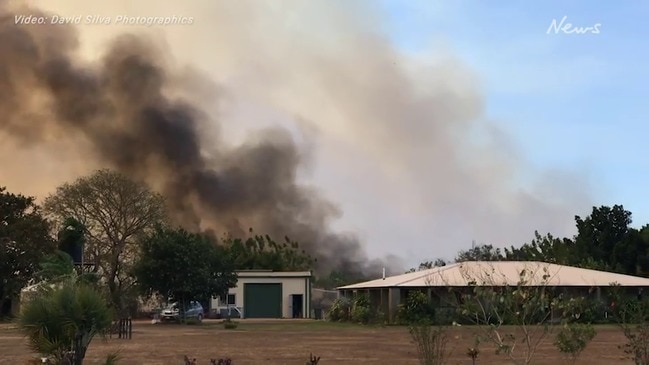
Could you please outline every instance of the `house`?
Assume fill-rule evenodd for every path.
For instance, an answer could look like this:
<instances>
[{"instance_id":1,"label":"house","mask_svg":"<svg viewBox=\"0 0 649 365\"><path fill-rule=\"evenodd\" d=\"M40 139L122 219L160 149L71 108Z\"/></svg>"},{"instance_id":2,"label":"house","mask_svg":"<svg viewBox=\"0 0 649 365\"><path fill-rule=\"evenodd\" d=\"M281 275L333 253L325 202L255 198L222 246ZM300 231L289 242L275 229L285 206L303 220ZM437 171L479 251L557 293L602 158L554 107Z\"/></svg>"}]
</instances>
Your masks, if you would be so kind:
<instances>
[{"instance_id":1,"label":"house","mask_svg":"<svg viewBox=\"0 0 649 365\"><path fill-rule=\"evenodd\" d=\"M266 270L252 270L248 271L237 271L237 286L229 289L227 298L220 298L212 299L210 305L210 312L222 317L229 316L243 318L309 318L311 311L311 297L312 275L311 271L295 272L282 272Z\"/></svg>"},{"instance_id":2,"label":"house","mask_svg":"<svg viewBox=\"0 0 649 365\"><path fill-rule=\"evenodd\" d=\"M614 283L631 292L641 293L643 289L649 288L649 278L645 278L541 262L527 261L507 261L485 262L476 261L458 263L390 277L385 277L374 280L337 288L339 297L349 298L358 293L366 293L375 308L387 313L390 321L394 321L397 307L406 300L408 293L415 290L427 292L429 299L439 303L444 302L443 297L467 290L470 286L477 285L493 287L515 286L519 285L530 286L543 286L559 288L574 295L594 295L601 300L602 293ZM525 271L525 280L521 282L521 275Z\"/></svg>"}]
</instances>

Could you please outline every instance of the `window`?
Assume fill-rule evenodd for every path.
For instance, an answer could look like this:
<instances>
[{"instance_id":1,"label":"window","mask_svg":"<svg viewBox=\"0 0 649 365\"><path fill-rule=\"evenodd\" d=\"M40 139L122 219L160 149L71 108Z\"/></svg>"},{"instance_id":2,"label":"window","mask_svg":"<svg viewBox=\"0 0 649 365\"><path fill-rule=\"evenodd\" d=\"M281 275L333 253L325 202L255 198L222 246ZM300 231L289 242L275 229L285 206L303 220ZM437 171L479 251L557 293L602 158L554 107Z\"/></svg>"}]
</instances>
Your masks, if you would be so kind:
<instances>
[{"instance_id":1,"label":"window","mask_svg":"<svg viewBox=\"0 0 649 365\"><path fill-rule=\"evenodd\" d=\"M227 296L227 300L226 304L229 305L235 305L236 303L236 298L235 294L228 294Z\"/></svg>"}]
</instances>

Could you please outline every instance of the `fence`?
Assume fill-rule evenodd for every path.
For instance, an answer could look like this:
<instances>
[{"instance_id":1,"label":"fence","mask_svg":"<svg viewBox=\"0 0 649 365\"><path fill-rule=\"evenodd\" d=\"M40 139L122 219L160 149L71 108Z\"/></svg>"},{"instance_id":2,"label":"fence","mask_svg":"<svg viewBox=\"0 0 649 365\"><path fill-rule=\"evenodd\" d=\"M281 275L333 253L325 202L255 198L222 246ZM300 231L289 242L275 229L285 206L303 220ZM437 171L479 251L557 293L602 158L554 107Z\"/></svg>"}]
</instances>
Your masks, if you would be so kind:
<instances>
[{"instance_id":1,"label":"fence","mask_svg":"<svg viewBox=\"0 0 649 365\"><path fill-rule=\"evenodd\" d=\"M110 332L111 339L113 334L117 335L118 339L132 339L132 320L129 316L129 318L123 318L118 320L114 322Z\"/></svg>"}]
</instances>

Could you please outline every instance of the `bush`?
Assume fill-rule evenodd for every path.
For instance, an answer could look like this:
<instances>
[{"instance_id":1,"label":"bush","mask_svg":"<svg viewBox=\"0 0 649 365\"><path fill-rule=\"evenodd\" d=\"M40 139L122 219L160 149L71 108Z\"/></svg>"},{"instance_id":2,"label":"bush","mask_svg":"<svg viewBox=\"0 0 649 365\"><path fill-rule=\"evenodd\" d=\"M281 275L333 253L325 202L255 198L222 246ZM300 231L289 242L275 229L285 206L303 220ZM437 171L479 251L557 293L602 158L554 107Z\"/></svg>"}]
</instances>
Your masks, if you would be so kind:
<instances>
[{"instance_id":1,"label":"bush","mask_svg":"<svg viewBox=\"0 0 649 365\"><path fill-rule=\"evenodd\" d=\"M238 326L238 322L233 321L229 318L223 321L224 330L225 329L236 329Z\"/></svg>"},{"instance_id":2,"label":"bush","mask_svg":"<svg viewBox=\"0 0 649 365\"><path fill-rule=\"evenodd\" d=\"M61 362L70 357L70 349L76 349L75 356L83 360L86 350L95 335L101 335L108 331L112 322L112 314L102 294L93 287L72 280L68 280L51 289L45 289L26 303L18 320L19 326L27 337L29 341L29 346L35 351L57 362Z\"/></svg>"},{"instance_id":3,"label":"bush","mask_svg":"<svg viewBox=\"0 0 649 365\"><path fill-rule=\"evenodd\" d=\"M337 298L333 303L331 307L327 313L327 319L331 321L348 321L351 317L350 312L351 304L349 300L345 298Z\"/></svg>"},{"instance_id":4,"label":"bush","mask_svg":"<svg viewBox=\"0 0 649 365\"><path fill-rule=\"evenodd\" d=\"M595 336L596 332L593 326L589 324L566 324L557 335L554 344L561 353L568 357L570 363L574 364L579 356L589 343Z\"/></svg>"},{"instance_id":5,"label":"bush","mask_svg":"<svg viewBox=\"0 0 649 365\"><path fill-rule=\"evenodd\" d=\"M354 300L352 307L351 313L351 317L352 321L363 324L368 324L372 319L372 312L370 306L369 298L365 295L358 295Z\"/></svg>"},{"instance_id":6,"label":"bush","mask_svg":"<svg viewBox=\"0 0 649 365\"><path fill-rule=\"evenodd\" d=\"M446 348L449 341L449 338L447 328L443 326L433 326L425 324L420 324L416 325L410 326L409 331L412 338L416 345L418 357L421 365L441 365L445 363L451 352Z\"/></svg>"},{"instance_id":7,"label":"bush","mask_svg":"<svg viewBox=\"0 0 649 365\"><path fill-rule=\"evenodd\" d=\"M398 307L397 314L398 321L402 324L410 324L423 322L424 323L433 323L435 320L435 309L428 297L424 292L416 291L409 294L405 304Z\"/></svg>"}]
</instances>

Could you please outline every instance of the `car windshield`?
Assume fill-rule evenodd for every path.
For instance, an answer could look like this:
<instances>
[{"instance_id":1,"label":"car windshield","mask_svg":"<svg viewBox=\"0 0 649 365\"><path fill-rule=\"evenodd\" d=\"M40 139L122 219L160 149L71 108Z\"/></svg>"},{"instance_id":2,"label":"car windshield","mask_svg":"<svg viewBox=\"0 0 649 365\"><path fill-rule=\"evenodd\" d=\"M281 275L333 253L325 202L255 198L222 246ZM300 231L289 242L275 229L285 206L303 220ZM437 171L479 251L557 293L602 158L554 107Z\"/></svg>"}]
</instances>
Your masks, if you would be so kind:
<instances>
[{"instance_id":1,"label":"car windshield","mask_svg":"<svg viewBox=\"0 0 649 365\"><path fill-rule=\"evenodd\" d=\"M178 309L177 302L176 304L175 302L170 304L164 309L169 310L176 310Z\"/></svg>"}]
</instances>

